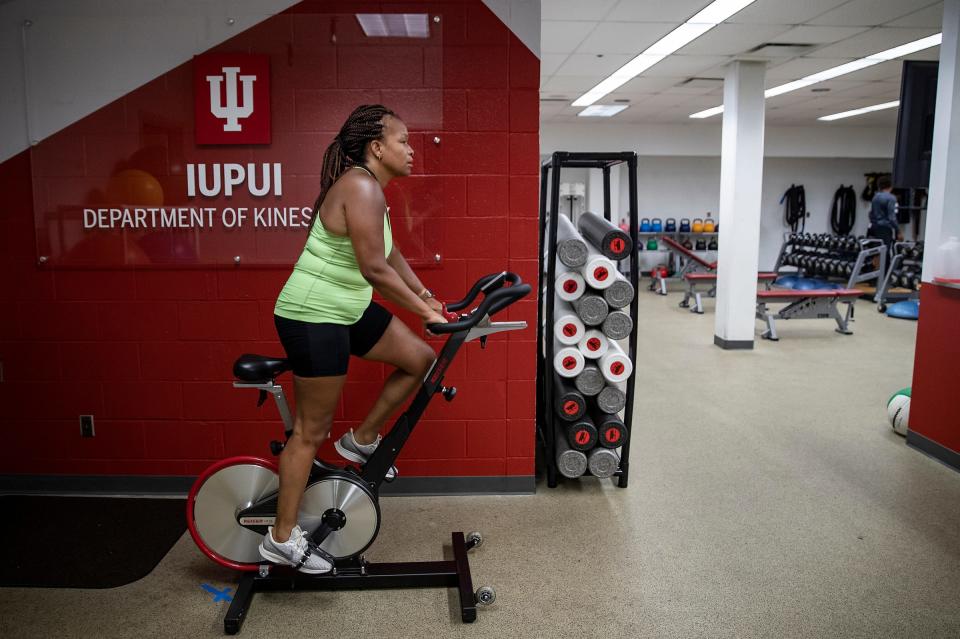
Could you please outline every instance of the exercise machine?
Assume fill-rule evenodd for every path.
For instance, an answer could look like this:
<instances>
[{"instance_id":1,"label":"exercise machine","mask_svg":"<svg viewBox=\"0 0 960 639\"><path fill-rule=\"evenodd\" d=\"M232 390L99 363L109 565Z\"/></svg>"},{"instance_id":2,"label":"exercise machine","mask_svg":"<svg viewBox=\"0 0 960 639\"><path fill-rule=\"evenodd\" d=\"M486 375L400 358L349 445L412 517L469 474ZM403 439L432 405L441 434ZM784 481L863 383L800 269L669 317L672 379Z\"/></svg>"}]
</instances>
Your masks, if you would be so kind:
<instances>
[{"instance_id":1,"label":"exercise machine","mask_svg":"<svg viewBox=\"0 0 960 639\"><path fill-rule=\"evenodd\" d=\"M473 311L451 317L450 323L427 326L433 334L449 336L413 400L365 465L336 465L315 459L301 503L297 521L317 550L333 559L333 571L319 575L308 575L264 561L259 554L259 544L276 517L279 488L278 465L272 460L254 457L234 457L215 463L198 477L187 498L188 529L201 551L218 564L244 572L223 623L226 634L239 633L256 591L334 590L378 588L449 587L458 588L462 622L475 622L477 606L493 603L496 593L488 586L474 592L467 553L483 543L480 533L452 532L453 561L370 563L362 555L374 542L382 524L378 490L433 396L440 392L448 402L454 400L457 388L443 386L444 375L463 343L479 339L482 348L490 334L527 328L524 321L492 322L490 317L529 294L531 289L518 275L506 271L479 279L463 300L446 306L448 312L464 311L481 292L484 298ZM290 369L290 363L283 358L244 354L234 363L235 387L259 390L259 406L272 394L282 418L287 439L292 435L293 419L277 377ZM285 444L274 441L269 448L277 456Z\"/></svg>"}]
</instances>

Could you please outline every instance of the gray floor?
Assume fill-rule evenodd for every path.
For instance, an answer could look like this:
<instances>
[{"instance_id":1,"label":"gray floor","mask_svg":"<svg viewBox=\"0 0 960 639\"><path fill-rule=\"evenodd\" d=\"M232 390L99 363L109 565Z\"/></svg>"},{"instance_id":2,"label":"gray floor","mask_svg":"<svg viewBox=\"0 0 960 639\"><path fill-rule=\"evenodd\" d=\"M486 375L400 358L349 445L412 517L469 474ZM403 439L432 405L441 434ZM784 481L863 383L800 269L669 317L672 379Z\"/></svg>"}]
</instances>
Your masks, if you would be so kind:
<instances>
[{"instance_id":1,"label":"gray floor","mask_svg":"<svg viewBox=\"0 0 960 639\"><path fill-rule=\"evenodd\" d=\"M486 543L471 554L476 585L493 584L499 597L470 627L459 624L453 593L441 590L257 595L241 637L596 637L960 637L960 474L910 448L887 426L884 405L892 391L910 384L916 323L880 317L871 306L860 304L853 336L838 335L829 320L781 322L779 343L759 341L754 352L723 352L713 346L713 301L707 300L707 314L699 317L677 307L678 293L665 298L646 293L641 297L642 333L630 488L622 490L595 478L549 490L541 484L535 497L391 498L383 502L385 526L369 558L390 561L440 559L450 530L482 530ZM203 557L186 534L152 574L135 584L111 590L6 589L0 592L0 637L220 637L227 603L217 602L200 586L234 587L233 575ZM69 552L69 546L28 552Z\"/></svg>"}]
</instances>

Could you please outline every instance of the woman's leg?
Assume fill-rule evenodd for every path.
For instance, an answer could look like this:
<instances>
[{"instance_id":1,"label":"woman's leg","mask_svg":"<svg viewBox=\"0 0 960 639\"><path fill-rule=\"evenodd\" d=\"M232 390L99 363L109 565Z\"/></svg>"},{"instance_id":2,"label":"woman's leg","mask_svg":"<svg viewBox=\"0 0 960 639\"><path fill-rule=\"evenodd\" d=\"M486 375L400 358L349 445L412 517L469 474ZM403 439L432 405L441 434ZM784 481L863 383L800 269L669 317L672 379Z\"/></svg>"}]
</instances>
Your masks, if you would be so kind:
<instances>
[{"instance_id":1,"label":"woman's leg","mask_svg":"<svg viewBox=\"0 0 960 639\"><path fill-rule=\"evenodd\" d=\"M277 517L273 530L274 539L279 542L286 541L297 522L298 509L317 450L328 436L346 375L314 377L307 378L294 376L295 386L296 412L293 431L280 457L280 484Z\"/></svg>"},{"instance_id":2,"label":"woman's leg","mask_svg":"<svg viewBox=\"0 0 960 639\"><path fill-rule=\"evenodd\" d=\"M375 441L385 421L400 405L404 403L418 386L436 357L436 353L425 341L417 336L399 318L393 317L384 333L376 343L362 358L385 363L398 367L396 371L389 375L379 397L362 423L354 432L354 437L358 444L369 444Z\"/></svg>"}]
</instances>

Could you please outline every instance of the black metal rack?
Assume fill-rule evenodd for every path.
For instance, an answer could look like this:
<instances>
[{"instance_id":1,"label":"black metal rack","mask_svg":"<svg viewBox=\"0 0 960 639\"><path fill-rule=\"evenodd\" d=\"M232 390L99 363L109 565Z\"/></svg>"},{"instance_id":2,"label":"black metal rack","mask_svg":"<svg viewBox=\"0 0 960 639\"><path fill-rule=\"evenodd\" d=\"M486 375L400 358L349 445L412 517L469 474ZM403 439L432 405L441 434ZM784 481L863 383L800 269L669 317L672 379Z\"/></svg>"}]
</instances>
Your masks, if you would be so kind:
<instances>
[{"instance_id":1,"label":"black metal rack","mask_svg":"<svg viewBox=\"0 0 960 639\"><path fill-rule=\"evenodd\" d=\"M636 360L638 325L638 302L639 266L636 252L638 244L638 165L637 154L633 152L590 153L586 152L556 152L541 166L541 182L539 228L539 263L541 276L546 280L538 289L537 394L537 437L549 488L557 487L558 479L556 456L555 425L556 418L553 408L554 386L554 346L553 337L557 233L560 198L560 174L562 168L584 168L599 169L603 171L604 218L611 221L610 167L626 163L628 170L629 192L629 234L635 250L630 257L628 278L635 292L630 308L633 329L628 339L628 356L634 364L632 373L626 382L626 402L623 420L628 436L621 450L619 467L614 476L619 487L627 488L629 476L629 452L632 440L632 422L634 399L634 382L637 371Z\"/></svg>"}]
</instances>

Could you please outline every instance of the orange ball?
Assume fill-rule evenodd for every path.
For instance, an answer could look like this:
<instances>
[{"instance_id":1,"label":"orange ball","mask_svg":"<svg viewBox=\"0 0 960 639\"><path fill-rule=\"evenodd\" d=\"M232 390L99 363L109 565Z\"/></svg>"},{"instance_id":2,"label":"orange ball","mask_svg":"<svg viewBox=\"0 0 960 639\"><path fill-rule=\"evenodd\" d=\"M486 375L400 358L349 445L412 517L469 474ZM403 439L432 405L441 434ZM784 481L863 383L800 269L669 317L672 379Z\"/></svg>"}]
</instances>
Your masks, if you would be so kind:
<instances>
[{"instance_id":1,"label":"orange ball","mask_svg":"<svg viewBox=\"0 0 960 639\"><path fill-rule=\"evenodd\" d=\"M164 202L164 196L163 189L159 181L152 175L145 171L137 169L127 169L119 172L111 177L106 189L106 195L109 203L115 205L156 206L162 206Z\"/></svg>"}]
</instances>

